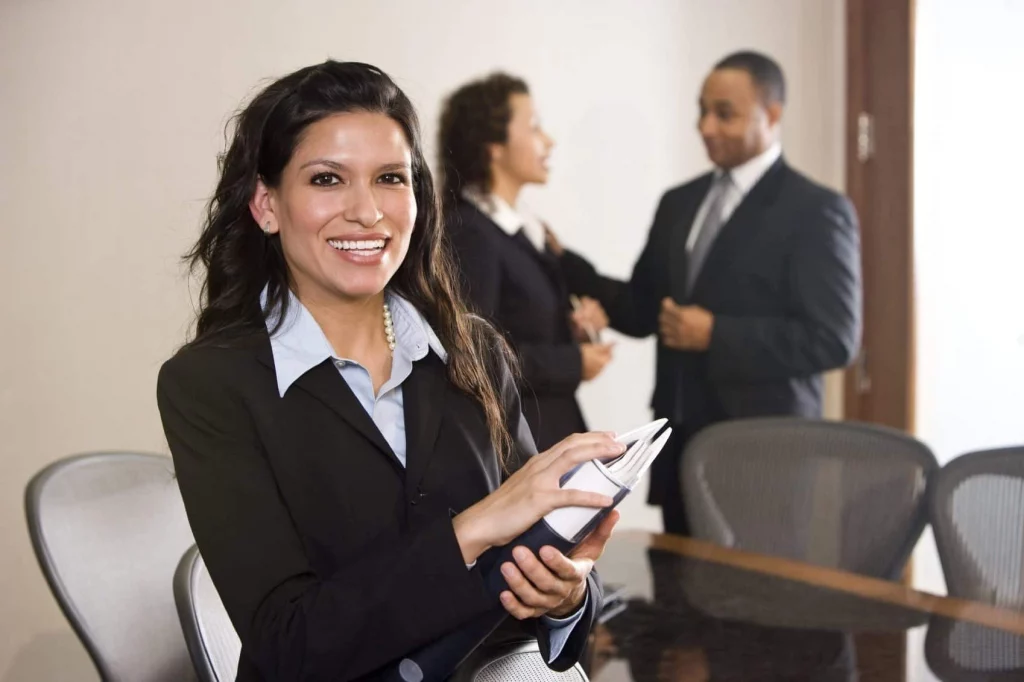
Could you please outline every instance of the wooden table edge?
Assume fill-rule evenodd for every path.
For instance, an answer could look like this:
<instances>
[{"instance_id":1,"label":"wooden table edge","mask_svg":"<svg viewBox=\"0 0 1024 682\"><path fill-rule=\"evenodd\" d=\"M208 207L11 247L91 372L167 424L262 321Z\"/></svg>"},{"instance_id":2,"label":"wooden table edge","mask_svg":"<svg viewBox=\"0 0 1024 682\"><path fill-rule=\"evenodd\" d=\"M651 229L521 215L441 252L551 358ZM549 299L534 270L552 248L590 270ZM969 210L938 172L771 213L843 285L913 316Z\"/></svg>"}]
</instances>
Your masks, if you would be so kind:
<instances>
[{"instance_id":1,"label":"wooden table edge","mask_svg":"<svg viewBox=\"0 0 1024 682\"><path fill-rule=\"evenodd\" d=\"M708 542L684 537L637 530L626 530L615 533L613 540L639 541L648 547L718 564L725 565L833 590L926 613L972 623L1024 636L1024 613L979 602L937 595L915 589L893 582L800 562L721 546Z\"/></svg>"}]
</instances>

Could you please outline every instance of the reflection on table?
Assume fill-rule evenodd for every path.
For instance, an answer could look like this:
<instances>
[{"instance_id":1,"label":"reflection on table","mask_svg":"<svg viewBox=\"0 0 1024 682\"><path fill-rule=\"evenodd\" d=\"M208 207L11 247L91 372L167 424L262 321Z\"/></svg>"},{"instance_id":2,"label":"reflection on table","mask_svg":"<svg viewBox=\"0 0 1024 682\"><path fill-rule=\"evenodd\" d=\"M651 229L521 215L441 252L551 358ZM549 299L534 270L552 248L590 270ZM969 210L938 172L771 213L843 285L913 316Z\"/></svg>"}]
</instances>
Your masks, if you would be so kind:
<instances>
[{"instance_id":1,"label":"reflection on table","mask_svg":"<svg viewBox=\"0 0 1024 682\"><path fill-rule=\"evenodd\" d=\"M637 532L621 532L614 537L598 565L606 584L621 585L620 610L595 628L587 662L591 682L621 682L729 680L841 680L902 679L905 662L901 652L868 661L858 658L854 636L869 633L903 633L919 627L950 627L962 633L973 628L975 643L978 631L989 631L994 638L1013 638L1024 646L1024 614L966 601L938 597L897 584L792 561L728 549L696 540Z\"/></svg>"}]
</instances>

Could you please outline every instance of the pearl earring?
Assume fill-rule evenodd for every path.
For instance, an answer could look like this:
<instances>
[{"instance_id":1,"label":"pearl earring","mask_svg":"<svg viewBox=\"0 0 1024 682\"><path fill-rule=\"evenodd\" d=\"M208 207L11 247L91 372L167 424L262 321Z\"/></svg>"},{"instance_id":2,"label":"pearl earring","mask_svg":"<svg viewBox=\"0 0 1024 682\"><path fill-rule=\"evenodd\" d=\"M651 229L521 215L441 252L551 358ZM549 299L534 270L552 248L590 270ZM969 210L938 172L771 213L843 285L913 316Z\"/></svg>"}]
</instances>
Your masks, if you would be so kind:
<instances>
[{"instance_id":1,"label":"pearl earring","mask_svg":"<svg viewBox=\"0 0 1024 682\"><path fill-rule=\"evenodd\" d=\"M265 235L269 237L271 234L271 222L267 221L262 228L262 232L263 231Z\"/></svg>"}]
</instances>

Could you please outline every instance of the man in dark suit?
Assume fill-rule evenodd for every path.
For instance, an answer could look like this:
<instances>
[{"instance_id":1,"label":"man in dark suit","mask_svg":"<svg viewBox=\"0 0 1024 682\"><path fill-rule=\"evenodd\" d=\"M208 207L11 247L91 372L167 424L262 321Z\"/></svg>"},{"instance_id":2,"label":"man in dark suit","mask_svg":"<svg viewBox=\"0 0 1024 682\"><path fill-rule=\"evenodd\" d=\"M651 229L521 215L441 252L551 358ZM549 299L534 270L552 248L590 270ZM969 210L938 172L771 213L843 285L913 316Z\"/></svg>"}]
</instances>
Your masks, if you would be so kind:
<instances>
[{"instance_id":1,"label":"man in dark suit","mask_svg":"<svg viewBox=\"0 0 1024 682\"><path fill-rule=\"evenodd\" d=\"M690 438L707 425L729 419L774 415L822 416L823 371L848 365L858 349L861 327L861 282L858 226L854 210L848 199L819 185L792 169L782 158L779 131L785 97L784 77L777 63L764 55L742 51L720 61L705 80L700 97L699 131L715 170L667 192L660 201L647 243L628 283L602 277L582 257L565 250L559 258L571 289L596 297L607 311L612 327L634 337L658 336L656 384L652 404L655 414L673 423L675 440L653 464L649 502L662 507L666 533L689 534L678 474L683 449Z\"/></svg>"}]
</instances>

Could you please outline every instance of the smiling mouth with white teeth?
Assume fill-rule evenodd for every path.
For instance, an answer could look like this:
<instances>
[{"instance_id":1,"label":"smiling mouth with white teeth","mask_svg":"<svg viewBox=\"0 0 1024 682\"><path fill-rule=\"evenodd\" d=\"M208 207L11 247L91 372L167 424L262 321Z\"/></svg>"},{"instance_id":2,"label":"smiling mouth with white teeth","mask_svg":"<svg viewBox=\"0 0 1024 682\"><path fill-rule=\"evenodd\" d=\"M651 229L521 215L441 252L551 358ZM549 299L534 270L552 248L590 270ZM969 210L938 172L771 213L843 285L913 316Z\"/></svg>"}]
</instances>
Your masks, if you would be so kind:
<instances>
[{"instance_id":1,"label":"smiling mouth with white teeth","mask_svg":"<svg viewBox=\"0 0 1024 682\"><path fill-rule=\"evenodd\" d=\"M372 256L380 253L386 247L387 239L375 239L373 240L327 240L327 243L334 249L362 256Z\"/></svg>"}]
</instances>

